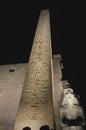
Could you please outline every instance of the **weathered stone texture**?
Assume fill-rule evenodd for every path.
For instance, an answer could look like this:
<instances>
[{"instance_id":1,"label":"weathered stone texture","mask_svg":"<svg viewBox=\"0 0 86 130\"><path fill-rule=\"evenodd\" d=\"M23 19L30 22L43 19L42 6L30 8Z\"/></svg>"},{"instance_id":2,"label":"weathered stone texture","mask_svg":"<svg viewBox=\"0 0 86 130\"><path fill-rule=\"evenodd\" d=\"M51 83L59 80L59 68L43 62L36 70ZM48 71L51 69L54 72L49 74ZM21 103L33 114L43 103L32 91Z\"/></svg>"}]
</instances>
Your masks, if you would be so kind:
<instances>
[{"instance_id":1,"label":"weathered stone texture","mask_svg":"<svg viewBox=\"0 0 86 130\"><path fill-rule=\"evenodd\" d=\"M61 101L63 87L62 84L62 73L61 69L62 69L61 59L61 55L54 55L53 58L53 64L52 69L53 67L53 74L52 72L53 78L53 103L54 113L54 117L56 128L56 130L61 130L60 125L60 121L59 112Z\"/></svg>"},{"instance_id":2,"label":"weathered stone texture","mask_svg":"<svg viewBox=\"0 0 86 130\"><path fill-rule=\"evenodd\" d=\"M67 88L63 90L64 96L62 103L62 105L60 109L60 119L61 125L63 128L63 130L65 129L65 130L70 128L71 129L75 129L73 130L79 129L77 130L82 130L82 129L85 125L85 120L83 108L81 107L78 100L74 94L73 89L71 88Z\"/></svg>"},{"instance_id":3,"label":"weathered stone texture","mask_svg":"<svg viewBox=\"0 0 86 130\"><path fill-rule=\"evenodd\" d=\"M0 125L0 130L14 130L13 127L13 125Z\"/></svg>"},{"instance_id":4,"label":"weathered stone texture","mask_svg":"<svg viewBox=\"0 0 86 130\"><path fill-rule=\"evenodd\" d=\"M9 125L13 125L15 121L16 115L18 108L18 106L19 102L22 89L24 81L24 76L25 78L27 64L23 63L25 64L21 64L5 65L0 65L0 130L7 130L11 126Z\"/></svg>"},{"instance_id":5,"label":"weathered stone texture","mask_svg":"<svg viewBox=\"0 0 86 130\"><path fill-rule=\"evenodd\" d=\"M45 10L41 12L40 17L38 24L37 29L35 36L31 53L28 66L25 80L21 98L19 109L15 124L14 130L21 130L26 126L32 127L31 128L31 130L37 130L43 125L49 125L50 128L53 128L53 115L52 96L52 87L51 68L51 44L50 27L49 14L48 10Z\"/></svg>"}]
</instances>

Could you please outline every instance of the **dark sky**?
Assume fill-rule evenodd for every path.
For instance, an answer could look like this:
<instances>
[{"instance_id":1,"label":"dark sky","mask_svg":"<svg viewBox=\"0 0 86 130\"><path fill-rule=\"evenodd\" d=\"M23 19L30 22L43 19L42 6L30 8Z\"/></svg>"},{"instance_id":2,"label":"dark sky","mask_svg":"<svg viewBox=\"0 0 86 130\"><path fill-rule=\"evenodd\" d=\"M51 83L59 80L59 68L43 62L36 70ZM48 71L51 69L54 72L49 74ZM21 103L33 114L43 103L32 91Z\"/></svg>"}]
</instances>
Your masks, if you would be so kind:
<instances>
[{"instance_id":1,"label":"dark sky","mask_svg":"<svg viewBox=\"0 0 86 130\"><path fill-rule=\"evenodd\" d=\"M84 21L85 20L84 13L84 2L83 4L78 2L78 4L71 1L66 1L64 2L60 0L59 1L51 0L29 0L17 1L11 0L13 1L2 1L1 7L0 23L1 21L0 28L0 64L22 63L27 62L28 60L32 45L36 27L39 16L40 11L47 8L50 10L51 26L52 46L53 54L57 53L61 53L64 68L63 71L63 79L67 79L70 83L72 88L74 89L76 93L80 95L82 105L84 106L86 112L86 101L85 103L86 94L85 89L86 85L85 80L85 60L86 62L85 53L85 48L84 44L86 43L84 30L85 26Z\"/></svg>"}]
</instances>

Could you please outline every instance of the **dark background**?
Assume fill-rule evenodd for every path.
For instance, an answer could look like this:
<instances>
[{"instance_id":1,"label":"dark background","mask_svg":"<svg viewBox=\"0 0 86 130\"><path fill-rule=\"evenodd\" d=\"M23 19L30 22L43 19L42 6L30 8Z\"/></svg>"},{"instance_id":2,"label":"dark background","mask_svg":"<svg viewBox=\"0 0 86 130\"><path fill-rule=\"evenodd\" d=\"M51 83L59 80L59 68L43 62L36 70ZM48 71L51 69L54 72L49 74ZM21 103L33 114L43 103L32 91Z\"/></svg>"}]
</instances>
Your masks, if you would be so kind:
<instances>
[{"instance_id":1,"label":"dark background","mask_svg":"<svg viewBox=\"0 0 86 130\"><path fill-rule=\"evenodd\" d=\"M29 57L35 33L37 23L39 16L40 10L48 8L50 11L51 26L52 46L53 54L59 53L61 54L64 68L63 71L63 79L67 79L71 85L72 88L74 89L75 93L80 95L81 104L83 107L86 114L86 100L85 102L86 97L86 93L85 89L86 85L85 78L85 60L86 62L85 53L85 42L86 44L85 35L85 8L85 4L83 3L76 2L76 3L72 1L68 1L40 0L32 0L16 1L12 0L14 1L4 1L0 4L1 8L0 23L0 64L6 64L23 63L27 62Z\"/></svg>"}]
</instances>

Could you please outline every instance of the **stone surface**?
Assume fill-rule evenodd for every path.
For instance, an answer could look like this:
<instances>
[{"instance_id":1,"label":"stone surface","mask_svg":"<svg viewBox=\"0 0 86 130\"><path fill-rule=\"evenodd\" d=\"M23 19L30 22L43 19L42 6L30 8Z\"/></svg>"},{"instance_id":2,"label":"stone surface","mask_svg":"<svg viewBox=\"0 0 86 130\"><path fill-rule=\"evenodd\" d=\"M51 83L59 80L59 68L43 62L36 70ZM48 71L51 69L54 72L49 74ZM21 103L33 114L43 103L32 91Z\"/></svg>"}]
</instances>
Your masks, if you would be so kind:
<instances>
[{"instance_id":1,"label":"stone surface","mask_svg":"<svg viewBox=\"0 0 86 130\"><path fill-rule=\"evenodd\" d=\"M64 96L62 103L62 107L60 109L60 115L61 125L64 129L66 126L72 126L70 127L75 126L85 126L85 120L83 108L81 107L78 100L74 94L73 89L69 88L67 88L63 90Z\"/></svg>"},{"instance_id":2,"label":"stone surface","mask_svg":"<svg viewBox=\"0 0 86 130\"><path fill-rule=\"evenodd\" d=\"M16 64L14 65L0 65L0 128L1 126L0 130L3 130L5 126L7 127L7 125L9 129L10 126L8 125L13 125L15 121L16 115L18 108L20 97L24 81L24 79L26 71L27 64ZM2 128L3 125L3 129Z\"/></svg>"},{"instance_id":3,"label":"stone surface","mask_svg":"<svg viewBox=\"0 0 86 130\"><path fill-rule=\"evenodd\" d=\"M13 125L0 125L0 130L13 130Z\"/></svg>"},{"instance_id":4,"label":"stone surface","mask_svg":"<svg viewBox=\"0 0 86 130\"><path fill-rule=\"evenodd\" d=\"M61 59L61 55L54 55L53 58L53 64L52 69L53 67L53 74L52 72L53 78L52 76L53 82L53 103L54 113L54 117L56 128L56 130L61 130L60 124L60 120L58 119L60 119L59 115L59 111L61 103L62 92L63 88L62 83L62 75L61 66L62 68Z\"/></svg>"},{"instance_id":5,"label":"stone surface","mask_svg":"<svg viewBox=\"0 0 86 130\"><path fill-rule=\"evenodd\" d=\"M53 116L52 91L52 87L51 68L51 55L52 57L51 50L51 44L50 27L50 23L49 14L48 10L43 10L40 15L40 16L36 32L32 48L27 71L23 89L19 107L19 109L16 120L14 128L14 130L21 130L25 127L27 126L31 127L31 130L38 130L41 126L46 125L53 129Z\"/></svg>"},{"instance_id":6,"label":"stone surface","mask_svg":"<svg viewBox=\"0 0 86 130\"><path fill-rule=\"evenodd\" d=\"M63 130L83 130L83 127L81 126L70 126L63 128Z\"/></svg>"},{"instance_id":7,"label":"stone surface","mask_svg":"<svg viewBox=\"0 0 86 130\"><path fill-rule=\"evenodd\" d=\"M19 64L5 65L0 65L0 77L2 80L0 83L0 90L2 90L3 87L3 91L1 91L0 92L1 98L2 98L0 101L1 107L3 110L4 108L4 114L0 108L0 115L5 115L0 117L0 123L1 125L0 130L7 130L5 129L13 130L13 127L17 112L19 102L21 94L24 81L27 67L27 63L21 63L23 64ZM53 64L52 69L54 66L54 74L55 72L58 76L59 71L58 73L58 65L59 65L61 64L57 64L59 60L57 57L56 59L54 54L54 58L55 58L53 63L51 64ZM11 80L5 81L4 81L4 75L10 79ZM11 114L11 118L7 116L6 117L7 113L11 113L9 112L13 113ZM57 101L57 99L54 95L54 105ZM57 105L56 103L56 107L55 111L57 115ZM16 70L13 72L9 72L9 70L14 70L12 69ZM13 85L13 79L17 85ZM51 88L56 91L58 85L56 85L56 89ZM4 92L6 94L3 97L3 99L2 96ZM9 106L7 100L9 100L10 105ZM56 78L55 80L57 80L57 75ZM15 96L14 98L14 94L15 92ZM13 103L12 101L11 99L13 99ZM57 81L56 83L58 84ZM56 94L57 96L57 91ZM11 105L11 110L10 108ZM15 105L15 110L14 108ZM57 70L57 74L56 72ZM17 93L16 91L17 89ZM3 126L2 124L3 122ZM12 85L9 85L10 84ZM15 98L16 97L18 98Z\"/></svg>"}]
</instances>

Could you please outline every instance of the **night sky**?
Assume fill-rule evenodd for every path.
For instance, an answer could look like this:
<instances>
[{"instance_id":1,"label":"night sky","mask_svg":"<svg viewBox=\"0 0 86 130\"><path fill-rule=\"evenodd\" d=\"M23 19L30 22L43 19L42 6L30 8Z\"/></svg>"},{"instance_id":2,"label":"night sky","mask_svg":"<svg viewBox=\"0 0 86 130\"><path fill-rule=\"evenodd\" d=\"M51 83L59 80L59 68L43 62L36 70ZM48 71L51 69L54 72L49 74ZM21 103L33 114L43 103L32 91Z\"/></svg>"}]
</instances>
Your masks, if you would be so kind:
<instances>
[{"instance_id":1,"label":"night sky","mask_svg":"<svg viewBox=\"0 0 86 130\"><path fill-rule=\"evenodd\" d=\"M86 62L85 53L85 48L84 44L86 43L84 29L85 31L84 21L85 17L84 16L84 3L82 6L82 4L78 2L79 6L71 1L65 1L65 2L58 0L60 1L48 0L32 0L16 1L12 0L14 1L2 1L1 7L0 26L0 64L9 64L20 63L24 63L28 61L31 50L32 45L39 16L41 10L44 9L49 9L50 13L51 30L52 42L52 46L53 54L60 53L62 57L62 60L64 68L62 72L63 72L63 79L67 79L76 93L80 95L81 103L85 110L86 112L86 103L85 101L86 97L86 93L85 89L86 85L85 80L85 60Z\"/></svg>"}]
</instances>

